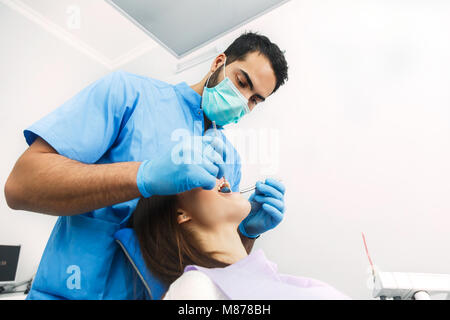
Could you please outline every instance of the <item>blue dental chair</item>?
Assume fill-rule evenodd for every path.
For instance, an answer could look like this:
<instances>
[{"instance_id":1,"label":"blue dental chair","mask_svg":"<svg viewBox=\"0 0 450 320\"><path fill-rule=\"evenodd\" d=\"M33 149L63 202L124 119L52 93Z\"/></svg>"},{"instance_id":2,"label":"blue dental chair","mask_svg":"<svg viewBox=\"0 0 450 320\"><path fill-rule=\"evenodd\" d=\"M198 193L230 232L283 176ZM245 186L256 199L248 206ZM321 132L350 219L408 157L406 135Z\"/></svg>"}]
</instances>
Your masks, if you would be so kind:
<instances>
[{"instance_id":1,"label":"blue dental chair","mask_svg":"<svg viewBox=\"0 0 450 320\"><path fill-rule=\"evenodd\" d=\"M162 296L168 289L161 281L154 276L146 266L142 256L139 244L133 229L131 228L122 228L114 234L115 241L118 243L142 282L145 288L145 300L161 300Z\"/></svg>"}]
</instances>

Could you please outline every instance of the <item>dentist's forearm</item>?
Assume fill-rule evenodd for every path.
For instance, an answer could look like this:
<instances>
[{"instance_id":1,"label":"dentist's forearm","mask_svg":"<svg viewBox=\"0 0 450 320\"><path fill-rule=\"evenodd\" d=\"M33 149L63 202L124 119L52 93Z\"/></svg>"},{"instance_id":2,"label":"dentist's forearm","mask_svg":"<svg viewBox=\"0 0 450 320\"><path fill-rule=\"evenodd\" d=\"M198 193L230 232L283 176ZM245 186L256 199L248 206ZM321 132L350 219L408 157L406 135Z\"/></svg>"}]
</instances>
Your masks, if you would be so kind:
<instances>
[{"instance_id":1,"label":"dentist's forearm","mask_svg":"<svg viewBox=\"0 0 450 320\"><path fill-rule=\"evenodd\" d=\"M42 139L38 139L19 159L15 165L5 185L5 196L9 206L13 209L30 211L59 216L73 215L82 213L123 202L140 197L140 193L136 183L136 178L140 162L126 162L107 164L86 164L61 156Z\"/></svg>"}]
</instances>

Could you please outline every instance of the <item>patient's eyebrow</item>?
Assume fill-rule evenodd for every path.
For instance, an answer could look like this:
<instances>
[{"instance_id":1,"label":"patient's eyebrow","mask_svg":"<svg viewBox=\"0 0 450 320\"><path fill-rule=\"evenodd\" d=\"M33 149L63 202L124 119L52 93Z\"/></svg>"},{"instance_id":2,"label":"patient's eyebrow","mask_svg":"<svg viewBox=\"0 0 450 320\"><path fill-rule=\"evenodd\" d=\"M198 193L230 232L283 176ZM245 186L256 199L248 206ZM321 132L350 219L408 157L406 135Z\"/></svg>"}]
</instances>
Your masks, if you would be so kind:
<instances>
[{"instance_id":1,"label":"patient's eyebrow","mask_svg":"<svg viewBox=\"0 0 450 320\"><path fill-rule=\"evenodd\" d=\"M241 69L238 70L243 74L246 79L249 86L252 91L254 90L254 86L252 81L251 80L250 75L249 77L248 73ZM254 95L263 102L265 101L265 98L259 94L257 93Z\"/></svg>"}]
</instances>

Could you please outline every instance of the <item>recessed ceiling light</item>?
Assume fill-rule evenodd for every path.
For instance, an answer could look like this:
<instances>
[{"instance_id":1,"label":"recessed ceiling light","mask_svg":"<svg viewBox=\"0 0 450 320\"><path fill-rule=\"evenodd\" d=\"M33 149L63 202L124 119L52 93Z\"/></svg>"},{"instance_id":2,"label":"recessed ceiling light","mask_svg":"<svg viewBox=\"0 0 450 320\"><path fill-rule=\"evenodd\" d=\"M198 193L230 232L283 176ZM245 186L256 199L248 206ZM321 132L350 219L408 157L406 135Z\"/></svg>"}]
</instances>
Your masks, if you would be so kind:
<instances>
[{"instance_id":1,"label":"recessed ceiling light","mask_svg":"<svg viewBox=\"0 0 450 320\"><path fill-rule=\"evenodd\" d=\"M180 59L225 34L243 25L253 19L290 0L191 0L187 1L175 0L105 0L108 2L176 57Z\"/></svg>"}]
</instances>

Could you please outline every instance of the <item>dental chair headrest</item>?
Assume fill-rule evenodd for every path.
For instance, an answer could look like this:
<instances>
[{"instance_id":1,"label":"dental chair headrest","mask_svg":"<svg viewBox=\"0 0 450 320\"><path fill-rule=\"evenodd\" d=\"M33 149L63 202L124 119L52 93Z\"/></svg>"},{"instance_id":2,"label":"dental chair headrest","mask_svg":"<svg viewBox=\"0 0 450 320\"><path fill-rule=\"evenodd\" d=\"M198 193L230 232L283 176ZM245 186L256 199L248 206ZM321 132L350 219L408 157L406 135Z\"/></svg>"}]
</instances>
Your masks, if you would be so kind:
<instances>
[{"instance_id":1,"label":"dental chair headrest","mask_svg":"<svg viewBox=\"0 0 450 320\"><path fill-rule=\"evenodd\" d=\"M154 276L146 266L140 248L139 243L133 229L129 228L122 228L113 235L115 239L122 249L135 270L142 281L145 288L148 294L148 298L152 300L160 300L162 296L168 289L158 278Z\"/></svg>"}]
</instances>

